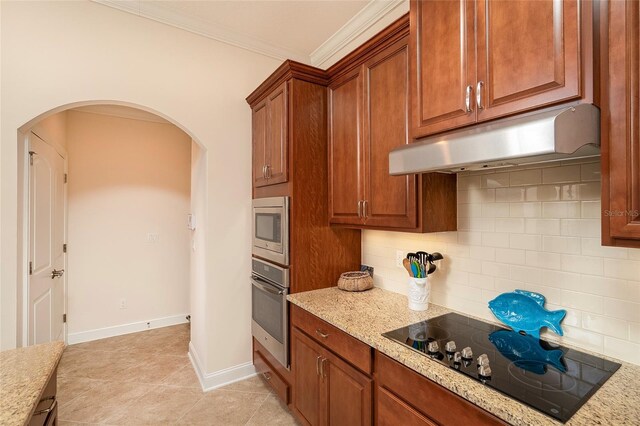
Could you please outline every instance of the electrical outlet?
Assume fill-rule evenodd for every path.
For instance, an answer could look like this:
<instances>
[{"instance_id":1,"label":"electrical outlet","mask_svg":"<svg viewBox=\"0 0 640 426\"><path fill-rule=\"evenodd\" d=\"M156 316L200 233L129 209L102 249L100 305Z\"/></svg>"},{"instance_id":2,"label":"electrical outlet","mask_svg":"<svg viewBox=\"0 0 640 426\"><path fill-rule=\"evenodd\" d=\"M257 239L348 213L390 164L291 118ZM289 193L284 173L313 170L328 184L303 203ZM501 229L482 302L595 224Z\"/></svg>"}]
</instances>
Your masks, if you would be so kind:
<instances>
[{"instance_id":1,"label":"electrical outlet","mask_svg":"<svg viewBox=\"0 0 640 426\"><path fill-rule=\"evenodd\" d=\"M397 250L396 253L396 266L402 268L403 268L403 260L405 259L406 255L403 251L399 250Z\"/></svg>"},{"instance_id":2,"label":"electrical outlet","mask_svg":"<svg viewBox=\"0 0 640 426\"><path fill-rule=\"evenodd\" d=\"M127 303L126 298L125 300L124 298L120 300L120 304L119 308L122 309L126 309L127 307Z\"/></svg>"},{"instance_id":3,"label":"electrical outlet","mask_svg":"<svg viewBox=\"0 0 640 426\"><path fill-rule=\"evenodd\" d=\"M157 243L159 240L159 234L157 233L148 233L147 236L147 242L152 243Z\"/></svg>"}]
</instances>

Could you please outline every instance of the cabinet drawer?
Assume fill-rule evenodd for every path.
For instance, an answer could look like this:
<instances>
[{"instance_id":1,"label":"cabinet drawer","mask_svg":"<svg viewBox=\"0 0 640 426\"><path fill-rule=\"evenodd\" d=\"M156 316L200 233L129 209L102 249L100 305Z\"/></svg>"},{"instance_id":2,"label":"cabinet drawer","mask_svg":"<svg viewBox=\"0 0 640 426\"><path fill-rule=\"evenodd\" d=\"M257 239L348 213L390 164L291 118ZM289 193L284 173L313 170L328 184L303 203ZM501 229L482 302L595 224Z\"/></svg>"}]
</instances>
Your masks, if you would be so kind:
<instances>
[{"instance_id":1,"label":"cabinet drawer","mask_svg":"<svg viewBox=\"0 0 640 426\"><path fill-rule=\"evenodd\" d=\"M262 355L259 351L253 351L253 362L256 370L269 384L273 389L284 404L289 404L289 386L275 371L266 359Z\"/></svg>"},{"instance_id":2,"label":"cabinet drawer","mask_svg":"<svg viewBox=\"0 0 640 426\"><path fill-rule=\"evenodd\" d=\"M417 410L437 423L443 425L458 425L462 424L483 425L506 425L503 421L477 406L456 395L443 387L386 356L376 351L376 372L379 386L389 390Z\"/></svg>"},{"instance_id":3,"label":"cabinet drawer","mask_svg":"<svg viewBox=\"0 0 640 426\"><path fill-rule=\"evenodd\" d=\"M428 419L390 392L383 388L377 387L376 425L381 426L393 426L397 425L416 426L437 426L437 424Z\"/></svg>"},{"instance_id":4,"label":"cabinet drawer","mask_svg":"<svg viewBox=\"0 0 640 426\"><path fill-rule=\"evenodd\" d=\"M372 371L372 348L366 344L353 337L304 310L298 306L292 305L291 314L291 320L293 325L303 331L317 341L365 373L371 375Z\"/></svg>"}]
</instances>

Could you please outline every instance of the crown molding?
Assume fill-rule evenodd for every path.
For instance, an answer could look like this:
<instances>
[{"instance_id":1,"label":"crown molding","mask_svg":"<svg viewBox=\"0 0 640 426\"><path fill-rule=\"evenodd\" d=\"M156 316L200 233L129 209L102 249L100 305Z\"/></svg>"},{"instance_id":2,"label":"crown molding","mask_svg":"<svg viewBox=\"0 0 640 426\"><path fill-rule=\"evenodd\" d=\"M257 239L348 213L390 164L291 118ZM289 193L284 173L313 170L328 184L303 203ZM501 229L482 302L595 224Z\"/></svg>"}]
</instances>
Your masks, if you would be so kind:
<instances>
[{"instance_id":1,"label":"crown molding","mask_svg":"<svg viewBox=\"0 0 640 426\"><path fill-rule=\"evenodd\" d=\"M391 12L401 5L408 4L408 0L372 0L352 18L320 46L310 54L310 62L313 66L325 68L321 66L334 55L367 30Z\"/></svg>"},{"instance_id":2,"label":"crown molding","mask_svg":"<svg viewBox=\"0 0 640 426\"><path fill-rule=\"evenodd\" d=\"M196 18L179 13L166 6L161 2L105 0L92 0L93 2L159 22L234 46L280 60L291 59L308 64L309 59L306 55L280 47L217 25L213 25Z\"/></svg>"},{"instance_id":3,"label":"crown molding","mask_svg":"<svg viewBox=\"0 0 640 426\"><path fill-rule=\"evenodd\" d=\"M273 89L289 79L294 78L312 83L327 86L329 79L327 73L323 70L304 64L295 61L287 60L277 69L257 88L245 99L252 108L260 101L266 97Z\"/></svg>"}]
</instances>

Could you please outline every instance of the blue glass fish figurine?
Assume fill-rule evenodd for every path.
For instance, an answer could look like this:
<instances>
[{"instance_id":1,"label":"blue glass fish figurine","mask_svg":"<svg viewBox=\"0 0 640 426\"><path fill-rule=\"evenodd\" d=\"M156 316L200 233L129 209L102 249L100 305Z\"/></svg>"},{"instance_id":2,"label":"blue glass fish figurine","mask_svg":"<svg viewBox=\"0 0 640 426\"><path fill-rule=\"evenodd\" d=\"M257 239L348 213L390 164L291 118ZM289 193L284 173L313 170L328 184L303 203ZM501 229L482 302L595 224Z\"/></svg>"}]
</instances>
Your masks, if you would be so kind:
<instances>
[{"instance_id":1,"label":"blue glass fish figurine","mask_svg":"<svg viewBox=\"0 0 640 426\"><path fill-rule=\"evenodd\" d=\"M504 357L514 362L515 365L530 372L541 375L546 372L546 366L549 364L561 372L566 372L567 369L563 361L564 352L559 349L553 349L549 350L542 347L540 340L528 335L522 335L517 332L509 330L498 330L489 334L488 338Z\"/></svg>"},{"instance_id":2,"label":"blue glass fish figurine","mask_svg":"<svg viewBox=\"0 0 640 426\"><path fill-rule=\"evenodd\" d=\"M521 290L515 290L514 292L501 294L489 302L489 308L498 319L517 332L524 332L536 338L540 338L540 328L547 327L559 335L563 336L563 332L560 323L564 318L566 314L566 310L549 311L543 307L546 300L544 296L538 293Z\"/></svg>"}]
</instances>

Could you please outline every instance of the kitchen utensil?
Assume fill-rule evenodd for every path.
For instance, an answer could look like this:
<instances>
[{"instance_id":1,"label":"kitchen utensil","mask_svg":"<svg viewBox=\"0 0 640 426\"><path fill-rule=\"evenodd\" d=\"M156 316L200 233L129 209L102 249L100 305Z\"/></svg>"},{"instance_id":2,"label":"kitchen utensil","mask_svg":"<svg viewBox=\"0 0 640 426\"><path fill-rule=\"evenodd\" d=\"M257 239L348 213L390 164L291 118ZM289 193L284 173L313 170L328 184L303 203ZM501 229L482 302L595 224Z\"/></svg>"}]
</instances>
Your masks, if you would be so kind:
<instances>
[{"instance_id":1,"label":"kitchen utensil","mask_svg":"<svg viewBox=\"0 0 640 426\"><path fill-rule=\"evenodd\" d=\"M420 275L418 263L414 261L411 262L412 277L421 278Z\"/></svg>"},{"instance_id":2,"label":"kitchen utensil","mask_svg":"<svg viewBox=\"0 0 640 426\"><path fill-rule=\"evenodd\" d=\"M410 277L414 277L411 266L411 262L408 258L404 258L406 259L403 259L403 265L405 269L406 269L410 276Z\"/></svg>"}]
</instances>

